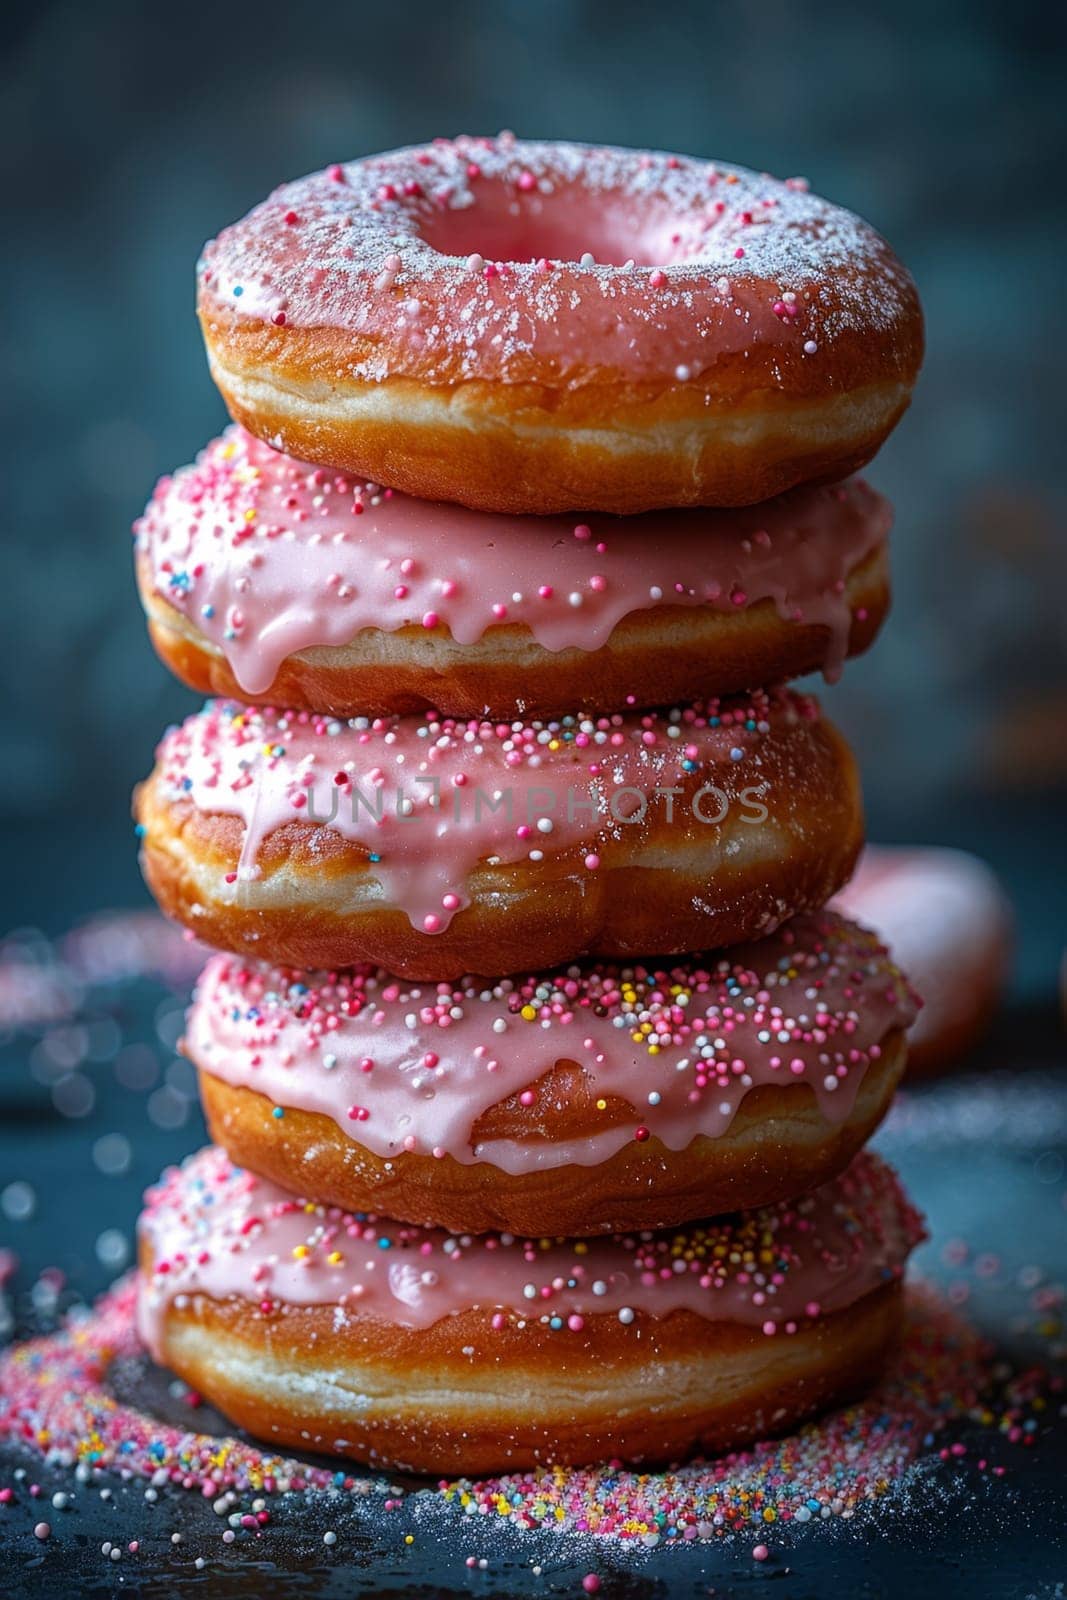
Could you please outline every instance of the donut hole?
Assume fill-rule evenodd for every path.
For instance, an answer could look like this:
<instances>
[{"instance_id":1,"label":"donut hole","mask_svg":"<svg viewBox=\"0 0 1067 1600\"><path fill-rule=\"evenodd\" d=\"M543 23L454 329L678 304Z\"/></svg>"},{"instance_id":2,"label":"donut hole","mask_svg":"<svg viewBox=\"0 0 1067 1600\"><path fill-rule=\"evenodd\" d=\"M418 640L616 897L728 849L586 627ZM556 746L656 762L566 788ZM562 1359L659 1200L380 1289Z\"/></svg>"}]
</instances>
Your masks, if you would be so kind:
<instances>
[{"instance_id":1,"label":"donut hole","mask_svg":"<svg viewBox=\"0 0 1067 1600\"><path fill-rule=\"evenodd\" d=\"M433 213L422 221L420 232L425 242L444 255L463 258L476 254L491 262L521 264L544 259L577 265L587 253L602 265L666 266L688 254L677 220L662 202L643 202L631 196L595 194L577 185L558 186L549 193L519 193L514 185L482 179L476 186L473 204Z\"/></svg>"}]
</instances>

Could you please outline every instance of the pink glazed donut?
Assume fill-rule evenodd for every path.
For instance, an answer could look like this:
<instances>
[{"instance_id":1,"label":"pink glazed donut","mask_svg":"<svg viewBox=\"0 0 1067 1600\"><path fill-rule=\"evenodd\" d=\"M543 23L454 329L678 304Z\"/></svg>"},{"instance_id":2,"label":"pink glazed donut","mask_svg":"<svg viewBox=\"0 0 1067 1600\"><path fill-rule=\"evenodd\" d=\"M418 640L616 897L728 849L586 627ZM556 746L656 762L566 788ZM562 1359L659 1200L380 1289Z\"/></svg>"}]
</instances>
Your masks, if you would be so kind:
<instances>
[{"instance_id":1,"label":"pink glazed donut","mask_svg":"<svg viewBox=\"0 0 1067 1600\"><path fill-rule=\"evenodd\" d=\"M584 1241L433 1232L300 1198L232 1165L223 1152L210 1146L164 1174L139 1220L138 1328L149 1351L241 1426L263 1439L414 1472L475 1474L555 1462L577 1464L610 1458L674 1461L695 1447L715 1454L788 1429L820 1409L853 1397L875 1377L899 1327L905 1264L925 1229L893 1172L872 1153L863 1152L843 1175L802 1199L657 1234L644 1231Z\"/></svg>"},{"instance_id":2,"label":"pink glazed donut","mask_svg":"<svg viewBox=\"0 0 1067 1600\"><path fill-rule=\"evenodd\" d=\"M874 935L824 911L800 916L758 943L666 964L594 964L506 979L414 984L366 966L327 975L217 955L206 965L189 1016L182 1050L199 1068L201 1097L211 1136L242 1166L320 1200L458 1231L582 1235L634 1227L665 1227L798 1196L835 1177L867 1141L888 1109L904 1067L905 1035L918 1007L904 977Z\"/></svg>"},{"instance_id":3,"label":"pink glazed donut","mask_svg":"<svg viewBox=\"0 0 1067 1600\"><path fill-rule=\"evenodd\" d=\"M795 913L820 906L848 880L862 843L862 805L852 752L812 699L781 690L660 711L525 722L406 717L337 719L215 702L164 735L154 771L134 796L146 878L160 908L212 945L295 967L331 969L369 960L401 977L446 980L468 974L531 971L586 954L631 957L704 949L761 937Z\"/></svg>"},{"instance_id":4,"label":"pink glazed donut","mask_svg":"<svg viewBox=\"0 0 1067 1600\"><path fill-rule=\"evenodd\" d=\"M967 852L947 848L874 846L865 851L854 876L834 902L835 908L876 931L917 981L924 1005L909 1035L908 1073L911 1077L935 1074L962 1059L981 1041L1003 999L1011 962L1013 925L1012 908L1001 882L984 862Z\"/></svg>"},{"instance_id":5,"label":"pink glazed donut","mask_svg":"<svg viewBox=\"0 0 1067 1600\"><path fill-rule=\"evenodd\" d=\"M632 513L659 507L754 504L800 483L842 478L869 460L906 408L922 357L923 323L914 283L884 240L862 220L810 194L802 180L778 181L742 168L657 153L520 141L505 133L495 139L458 138L356 161L288 184L206 246L198 271L198 308L213 375L235 419L287 453L427 497L494 511L542 513L582 510Z\"/></svg>"},{"instance_id":6,"label":"pink glazed donut","mask_svg":"<svg viewBox=\"0 0 1067 1600\"><path fill-rule=\"evenodd\" d=\"M349 716L436 710L452 715L555 716L585 705L606 712L755 688L821 668L829 678L872 641L887 610L889 503L862 480L800 488L752 509L664 511L634 518L498 516L415 498L288 458L234 425L204 450L196 463L161 481L135 530L137 575L153 642L169 668L193 688L243 700Z\"/></svg>"}]
</instances>

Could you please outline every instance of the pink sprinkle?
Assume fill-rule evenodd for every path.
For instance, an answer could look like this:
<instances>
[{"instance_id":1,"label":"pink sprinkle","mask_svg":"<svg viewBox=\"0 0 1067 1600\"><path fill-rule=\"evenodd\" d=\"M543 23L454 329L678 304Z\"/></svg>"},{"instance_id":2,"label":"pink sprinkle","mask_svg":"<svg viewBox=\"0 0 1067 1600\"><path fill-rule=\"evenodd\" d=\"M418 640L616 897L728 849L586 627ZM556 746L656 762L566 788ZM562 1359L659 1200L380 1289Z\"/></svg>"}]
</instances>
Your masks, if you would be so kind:
<instances>
[{"instance_id":1,"label":"pink sprinkle","mask_svg":"<svg viewBox=\"0 0 1067 1600\"><path fill-rule=\"evenodd\" d=\"M585 867L589 870L593 871L598 869L600 865L600 858L596 853L591 853L586 855L584 862Z\"/></svg>"},{"instance_id":2,"label":"pink sprinkle","mask_svg":"<svg viewBox=\"0 0 1067 1600\"><path fill-rule=\"evenodd\" d=\"M585 1592L589 1594L595 1594L599 1592L601 1587L601 1581L598 1575L594 1573L589 1573L582 1578L582 1587Z\"/></svg>"},{"instance_id":3,"label":"pink sprinkle","mask_svg":"<svg viewBox=\"0 0 1067 1600\"><path fill-rule=\"evenodd\" d=\"M667 283L666 275L662 270L657 269L651 273L649 280L650 286L655 289L663 287Z\"/></svg>"},{"instance_id":4,"label":"pink sprinkle","mask_svg":"<svg viewBox=\"0 0 1067 1600\"><path fill-rule=\"evenodd\" d=\"M332 164L328 170L328 176L331 181L341 183L346 182L343 167L339 164Z\"/></svg>"},{"instance_id":5,"label":"pink sprinkle","mask_svg":"<svg viewBox=\"0 0 1067 1600\"><path fill-rule=\"evenodd\" d=\"M425 932L432 933L439 931L441 924L441 920L435 913L428 913L423 919L423 927Z\"/></svg>"},{"instance_id":6,"label":"pink sprinkle","mask_svg":"<svg viewBox=\"0 0 1067 1600\"><path fill-rule=\"evenodd\" d=\"M762 1562L767 1560L770 1553L768 1547L764 1544L759 1544L753 1549L752 1554L754 1560Z\"/></svg>"},{"instance_id":7,"label":"pink sprinkle","mask_svg":"<svg viewBox=\"0 0 1067 1600\"><path fill-rule=\"evenodd\" d=\"M592 536L590 526L583 524L575 525L574 532L574 537L580 540L589 540Z\"/></svg>"},{"instance_id":8,"label":"pink sprinkle","mask_svg":"<svg viewBox=\"0 0 1067 1600\"><path fill-rule=\"evenodd\" d=\"M422 619L422 624L424 628L431 629L438 625L439 618L437 613L431 610L426 612Z\"/></svg>"},{"instance_id":9,"label":"pink sprinkle","mask_svg":"<svg viewBox=\"0 0 1067 1600\"><path fill-rule=\"evenodd\" d=\"M536 186L536 180L531 172L525 171L520 174L518 181L518 186L521 191L526 192L533 190Z\"/></svg>"},{"instance_id":10,"label":"pink sprinkle","mask_svg":"<svg viewBox=\"0 0 1067 1600\"><path fill-rule=\"evenodd\" d=\"M738 247L734 252L734 259L742 259L745 254L744 248Z\"/></svg>"}]
</instances>

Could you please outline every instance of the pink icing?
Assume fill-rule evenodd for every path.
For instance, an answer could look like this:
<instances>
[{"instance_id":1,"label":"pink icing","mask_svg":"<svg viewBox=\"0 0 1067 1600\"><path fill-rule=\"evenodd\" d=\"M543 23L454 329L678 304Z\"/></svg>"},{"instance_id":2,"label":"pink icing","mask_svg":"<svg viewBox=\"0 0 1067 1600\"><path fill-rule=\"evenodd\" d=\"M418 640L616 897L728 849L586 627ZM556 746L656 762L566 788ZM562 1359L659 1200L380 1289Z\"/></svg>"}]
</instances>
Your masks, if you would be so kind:
<instances>
[{"instance_id":1,"label":"pink icing","mask_svg":"<svg viewBox=\"0 0 1067 1600\"><path fill-rule=\"evenodd\" d=\"M504 1313L501 1321L542 1322L579 1332L587 1315L608 1313L628 1325L639 1312L661 1317L685 1308L714 1322L739 1323L786 1335L803 1319L835 1312L902 1274L908 1253L924 1236L922 1223L889 1167L866 1151L838 1178L805 1198L658 1234L646 1232L580 1241L523 1241L509 1235L452 1235L367 1217L293 1198L271 1183L233 1166L221 1150L209 1146L164 1175L158 1187L148 1191L138 1231L152 1251L153 1271L140 1282L139 1325L150 1350L160 1355L165 1309L200 1294L220 1302L234 1297L255 1303L267 1317L285 1305L336 1306L335 1327L360 1316L423 1329L450 1315L472 1309Z\"/></svg>"},{"instance_id":2,"label":"pink icing","mask_svg":"<svg viewBox=\"0 0 1067 1600\"><path fill-rule=\"evenodd\" d=\"M914 312L914 287L900 264L867 223L809 193L802 179L779 181L746 169L662 154L521 141L504 134L496 140L463 138L371 157L289 183L205 247L199 270L202 303L240 319L301 328L335 327L351 332L365 352L347 371L356 381L382 381L395 369L396 357L430 383L476 378L520 383L550 362L555 380L578 385L611 371L636 380L688 383L726 359L760 346L804 362L847 332L891 329Z\"/></svg>"},{"instance_id":3,"label":"pink icing","mask_svg":"<svg viewBox=\"0 0 1067 1600\"><path fill-rule=\"evenodd\" d=\"M286 656L307 648L344 645L363 629L445 628L457 643L468 646L502 623L527 627L544 650L598 649L625 615L663 605L708 606L727 613L770 599L783 619L827 627L826 676L836 677L845 656L851 623L844 580L888 535L892 513L886 501L862 481L798 490L762 505L739 510L654 513L632 518L500 517L420 500L289 459L233 425L189 467L161 481L134 534L153 587L223 653L243 690L266 694Z\"/></svg>"},{"instance_id":4,"label":"pink icing","mask_svg":"<svg viewBox=\"0 0 1067 1600\"><path fill-rule=\"evenodd\" d=\"M480 722L416 717L338 720L216 701L165 734L156 754L161 794L166 801L191 803L205 813L235 814L244 824L242 854L230 893L238 904L245 884L259 876L257 857L263 841L281 825L297 820L325 825L370 853L368 872L382 887L383 904L402 909L422 932L439 933L468 901L468 879L481 862L538 863L572 849L577 871L596 872L601 849L619 840L642 838L641 820L671 819L682 837L697 831L712 839L721 820L759 825L766 813L762 746L819 713L814 700L782 690L667 711L564 718L550 722Z\"/></svg>"},{"instance_id":5,"label":"pink icing","mask_svg":"<svg viewBox=\"0 0 1067 1600\"><path fill-rule=\"evenodd\" d=\"M511 1174L575 1164L591 1167L610 1158L642 1129L679 1151L697 1137L722 1135L753 1085L809 1083L828 1122L847 1118L869 1064L879 1060L886 1032L912 1024L918 1004L876 937L826 912L799 916L765 941L665 969L605 965L503 980L411 984L365 966L340 975L310 974L216 954L204 970L188 1020L186 1049L201 1067L229 1084L249 1088L286 1107L321 1113L382 1158L412 1152L487 1162ZM560 1059L581 1065L592 1093L626 1099L638 1113L633 1123L569 1141L496 1139L474 1146L473 1127L488 1108L530 1089Z\"/></svg>"}]
</instances>

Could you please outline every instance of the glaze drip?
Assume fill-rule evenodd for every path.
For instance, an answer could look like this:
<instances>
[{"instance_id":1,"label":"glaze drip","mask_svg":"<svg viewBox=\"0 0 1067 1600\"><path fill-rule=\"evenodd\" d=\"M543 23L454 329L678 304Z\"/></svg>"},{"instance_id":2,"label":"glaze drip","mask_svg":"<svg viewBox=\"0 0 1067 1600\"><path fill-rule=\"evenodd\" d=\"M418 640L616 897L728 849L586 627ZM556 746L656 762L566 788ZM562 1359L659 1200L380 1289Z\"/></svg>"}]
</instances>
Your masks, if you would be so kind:
<instances>
[{"instance_id":1,"label":"glaze drip","mask_svg":"<svg viewBox=\"0 0 1067 1600\"><path fill-rule=\"evenodd\" d=\"M769 600L783 620L824 626L828 631L824 669L829 679L840 674L852 621L844 584L852 571L885 542L892 519L889 504L863 481L799 489L759 506L728 511L673 511L630 518L494 516L418 499L283 456L234 425L205 449L195 464L163 479L135 529L137 555L154 589L224 655L243 691L266 694L286 657L302 650L345 645L364 629L420 629L470 646L495 629L524 628L548 651L600 649L625 615L665 607L707 607L729 614Z\"/></svg>"},{"instance_id":2,"label":"glaze drip","mask_svg":"<svg viewBox=\"0 0 1067 1600\"><path fill-rule=\"evenodd\" d=\"M802 1199L660 1233L645 1232L587 1240L521 1240L510 1235L453 1235L348 1213L294 1197L232 1164L221 1150L209 1146L166 1174L147 1194L138 1233L151 1254L152 1270L142 1275L138 1322L149 1349L159 1354L165 1309L199 1295L249 1301L268 1319L288 1306L334 1305L347 1320L366 1317L420 1329L471 1308L501 1315L501 1322L553 1322L579 1332L586 1316L608 1313L628 1326L644 1314L661 1318L684 1308L715 1322L741 1323L786 1337L798 1323L848 1306L882 1284L901 1278L908 1252L924 1237L923 1224L888 1165L866 1151L837 1179Z\"/></svg>"},{"instance_id":3,"label":"glaze drip","mask_svg":"<svg viewBox=\"0 0 1067 1600\"><path fill-rule=\"evenodd\" d=\"M342 974L311 974L217 954L202 975L188 1021L185 1050L202 1069L231 1085L255 1090L281 1107L320 1113L381 1158L412 1152L490 1164L512 1174L606 1161L640 1132L679 1152L697 1138L724 1135L750 1090L759 1085L809 1084L827 1121L837 1125L849 1116L867 1069L880 1060L887 1032L908 1029L919 1009L914 994L875 936L829 912L801 915L761 942L662 968L602 964L501 980L466 979L458 983L406 983L368 965ZM479 1118L511 1096L527 1096L536 1107L539 1081L561 1060L579 1065L591 1098L626 1101L633 1114L582 1138L475 1139Z\"/></svg>"},{"instance_id":4,"label":"glaze drip","mask_svg":"<svg viewBox=\"0 0 1067 1600\"><path fill-rule=\"evenodd\" d=\"M712 840L720 823L759 826L767 819L772 757L779 788L793 781L781 760L792 735L820 716L815 700L783 690L655 712L570 717L525 723L409 717L336 719L216 701L166 734L157 751L158 790L166 802L239 817L244 829L240 861L228 890L238 904L245 885L260 875L260 848L285 823L302 821L326 828L366 852L368 873L379 882L384 903L402 909L420 932L441 933L468 900L468 882L480 863L540 863L565 857L579 873L599 870L602 851L623 840L632 853L644 827L665 819L683 839Z\"/></svg>"}]
</instances>

